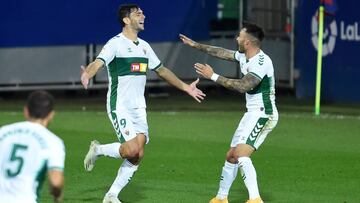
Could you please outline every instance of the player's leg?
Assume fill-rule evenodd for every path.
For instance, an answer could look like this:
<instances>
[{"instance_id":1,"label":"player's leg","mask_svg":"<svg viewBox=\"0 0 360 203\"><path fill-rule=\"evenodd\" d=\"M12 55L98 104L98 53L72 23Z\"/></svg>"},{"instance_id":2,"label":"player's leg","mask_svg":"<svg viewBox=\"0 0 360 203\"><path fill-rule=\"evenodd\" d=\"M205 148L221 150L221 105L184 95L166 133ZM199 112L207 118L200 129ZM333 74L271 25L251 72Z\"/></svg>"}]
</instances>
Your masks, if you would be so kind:
<instances>
[{"instance_id":1,"label":"player's leg","mask_svg":"<svg viewBox=\"0 0 360 203\"><path fill-rule=\"evenodd\" d=\"M234 157L235 153L235 148L230 148L227 154L225 163L222 169L221 177L220 178L219 189L217 194L216 197L211 200L210 199L210 203L226 203L228 202L227 197L231 186L237 175L238 170L237 157Z\"/></svg>"},{"instance_id":2,"label":"player's leg","mask_svg":"<svg viewBox=\"0 0 360 203\"><path fill-rule=\"evenodd\" d=\"M241 120L236 131L235 132L233 138L232 137L231 147L227 154L226 161L223 167L222 172L219 188L217 196L210 201L210 203L226 203L228 202L227 197L231 186L237 175L238 167L238 157L236 153L236 149L237 143L239 143L241 138L240 136L245 126L247 121L245 115Z\"/></svg>"},{"instance_id":3,"label":"player's leg","mask_svg":"<svg viewBox=\"0 0 360 203\"><path fill-rule=\"evenodd\" d=\"M134 153L137 151L138 154L135 156L124 160L118 171L117 175L114 181L109 190L106 194L104 198L104 202L107 198L114 196L114 197L117 197L121 191L130 181L137 170L141 160L143 156L144 147L146 140L144 135L140 133L137 137L132 140L125 142L122 146L122 147L126 152L124 153ZM139 146L139 148L135 150L130 148L129 146L135 146L133 145L128 145L128 143L137 143L135 144Z\"/></svg>"},{"instance_id":4,"label":"player's leg","mask_svg":"<svg viewBox=\"0 0 360 203\"><path fill-rule=\"evenodd\" d=\"M252 163L250 157L254 150L255 149L251 146L246 144L239 144L236 151L239 157L238 159L239 163L239 168L244 182L249 194L249 199L255 199L259 197L260 197L257 181L257 176L255 168Z\"/></svg>"},{"instance_id":5,"label":"player's leg","mask_svg":"<svg viewBox=\"0 0 360 203\"><path fill-rule=\"evenodd\" d=\"M102 156L106 156L114 158L126 158L129 156L136 156L137 152L132 152L137 150L139 144L135 143L128 143L127 146L122 147L123 143L136 137L136 132L133 126L133 120L129 114L127 110L121 110L108 113L108 116L112 124L119 142L108 144L101 144L96 140L92 141L90 145L89 150L84 160L84 166L85 170L90 171L92 170L98 157ZM125 147L127 149L121 149Z\"/></svg>"},{"instance_id":6,"label":"player's leg","mask_svg":"<svg viewBox=\"0 0 360 203\"><path fill-rule=\"evenodd\" d=\"M143 110L139 110L135 111L129 115L132 120L131 127L126 128L127 124L126 123L124 130L122 127L121 131L125 134L130 134L134 132L138 135L136 137L123 143L120 149L120 153L122 157L126 158L122 164L119 169L116 177L112 185L109 190L105 196L104 201L109 197L113 196L117 197L121 190L131 181L132 177L137 170L141 160L144 155L144 147L147 142L148 138L148 129L146 119L146 113L144 108Z\"/></svg>"},{"instance_id":7,"label":"player's leg","mask_svg":"<svg viewBox=\"0 0 360 203\"><path fill-rule=\"evenodd\" d=\"M89 150L85 157L84 162L84 167L86 171L91 171L93 168L95 164L95 162L99 156L106 156L114 158L121 158L119 151L121 144L118 142L113 143L109 144L100 144L97 140L93 140L90 145Z\"/></svg>"},{"instance_id":8,"label":"player's leg","mask_svg":"<svg viewBox=\"0 0 360 203\"><path fill-rule=\"evenodd\" d=\"M277 120L273 120L273 118L269 116L260 114L249 113L243 116L245 121L242 131L241 129L240 139L236 147L236 154L238 157L239 168L246 187L247 187L249 195L249 202L259 203L263 202L260 196L258 187L256 170L250 158L252 153L257 149L258 149L265 139L270 131L276 126Z\"/></svg>"}]
</instances>

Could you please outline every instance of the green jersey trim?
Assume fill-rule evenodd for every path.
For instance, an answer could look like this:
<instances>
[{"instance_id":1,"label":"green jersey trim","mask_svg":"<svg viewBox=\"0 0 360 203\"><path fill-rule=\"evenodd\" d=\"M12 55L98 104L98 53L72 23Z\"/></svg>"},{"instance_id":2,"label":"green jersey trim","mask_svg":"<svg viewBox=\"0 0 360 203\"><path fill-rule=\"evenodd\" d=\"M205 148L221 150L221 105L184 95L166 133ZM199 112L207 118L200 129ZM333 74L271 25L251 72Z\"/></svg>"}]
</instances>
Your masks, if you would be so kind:
<instances>
[{"instance_id":1,"label":"green jersey trim","mask_svg":"<svg viewBox=\"0 0 360 203\"><path fill-rule=\"evenodd\" d=\"M134 75L146 75L146 73L148 66L148 58L138 57L123 57L125 58L116 57L111 61L109 65L109 69L113 69L116 70L117 76Z\"/></svg>"},{"instance_id":2,"label":"green jersey trim","mask_svg":"<svg viewBox=\"0 0 360 203\"><path fill-rule=\"evenodd\" d=\"M103 61L104 64L106 64L106 61L102 58L98 57L95 59L98 59L102 61Z\"/></svg>"},{"instance_id":3,"label":"green jersey trim","mask_svg":"<svg viewBox=\"0 0 360 203\"><path fill-rule=\"evenodd\" d=\"M264 77L258 85L252 90L247 92L247 94L253 95L254 94L262 94L262 98L264 107L265 108L265 112L267 115L271 115L273 112L272 103L270 99L270 94L271 78L269 78L266 74Z\"/></svg>"},{"instance_id":4,"label":"green jersey trim","mask_svg":"<svg viewBox=\"0 0 360 203\"><path fill-rule=\"evenodd\" d=\"M38 184L36 190L37 198L37 202L39 202L40 198L41 190L43 183L45 179L45 177L47 170L47 161L48 160L44 161L42 166L37 175L35 180L39 183Z\"/></svg>"},{"instance_id":5,"label":"green jersey trim","mask_svg":"<svg viewBox=\"0 0 360 203\"><path fill-rule=\"evenodd\" d=\"M233 57L237 62L236 56L236 52L238 51L235 51L233 55Z\"/></svg>"},{"instance_id":6,"label":"green jersey trim","mask_svg":"<svg viewBox=\"0 0 360 203\"><path fill-rule=\"evenodd\" d=\"M55 170L62 171L65 169L62 167L49 167L48 170L50 171L51 170Z\"/></svg>"},{"instance_id":7,"label":"green jersey trim","mask_svg":"<svg viewBox=\"0 0 360 203\"><path fill-rule=\"evenodd\" d=\"M109 82L111 82L110 91L110 110L113 111L116 109L117 95L118 79L118 75L116 67L116 65L115 64L114 68L108 68L109 74Z\"/></svg>"},{"instance_id":8,"label":"green jersey trim","mask_svg":"<svg viewBox=\"0 0 360 203\"><path fill-rule=\"evenodd\" d=\"M158 63L160 64L158 65L153 69L152 70L154 71L161 67L162 63Z\"/></svg>"}]
</instances>

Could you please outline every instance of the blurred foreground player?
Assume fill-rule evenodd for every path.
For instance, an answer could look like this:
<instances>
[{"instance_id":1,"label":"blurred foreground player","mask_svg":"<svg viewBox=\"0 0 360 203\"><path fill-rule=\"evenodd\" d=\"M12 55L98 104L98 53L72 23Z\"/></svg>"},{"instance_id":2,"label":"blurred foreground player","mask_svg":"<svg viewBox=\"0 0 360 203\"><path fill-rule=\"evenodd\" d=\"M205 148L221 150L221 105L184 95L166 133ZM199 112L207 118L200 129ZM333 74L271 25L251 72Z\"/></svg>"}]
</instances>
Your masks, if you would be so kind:
<instances>
[{"instance_id":1,"label":"blurred foreground player","mask_svg":"<svg viewBox=\"0 0 360 203\"><path fill-rule=\"evenodd\" d=\"M53 97L48 93L44 91L35 91L29 95L26 106L24 108L24 115L27 121L20 122L0 127L0 203L33 203L38 202L41 187L46 175L50 186L50 192L54 198L54 202L59 202L62 198L62 194L64 183L64 174L63 174L65 155L65 148L62 140L47 129L48 124L51 122L54 116L53 103Z\"/></svg>"}]
</instances>

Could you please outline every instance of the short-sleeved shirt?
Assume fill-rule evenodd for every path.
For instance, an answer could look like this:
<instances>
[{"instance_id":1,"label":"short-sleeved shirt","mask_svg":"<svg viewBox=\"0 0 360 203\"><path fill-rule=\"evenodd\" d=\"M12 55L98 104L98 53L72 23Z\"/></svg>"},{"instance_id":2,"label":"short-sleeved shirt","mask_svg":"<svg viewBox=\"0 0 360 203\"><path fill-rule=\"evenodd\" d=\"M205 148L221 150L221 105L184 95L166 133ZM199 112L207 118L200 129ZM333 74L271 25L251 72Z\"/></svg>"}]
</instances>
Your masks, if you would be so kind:
<instances>
[{"instance_id":1,"label":"short-sleeved shirt","mask_svg":"<svg viewBox=\"0 0 360 203\"><path fill-rule=\"evenodd\" d=\"M107 66L109 82L107 98L107 110L109 113L118 109L125 108L125 109L134 108L145 108L146 106L144 95L147 69L155 70L160 67L161 63L160 61L150 46L147 42L139 38L137 42L135 42L127 38L121 33L108 41L101 51L97 58L103 60L106 66Z\"/></svg>"},{"instance_id":2,"label":"short-sleeved shirt","mask_svg":"<svg viewBox=\"0 0 360 203\"><path fill-rule=\"evenodd\" d=\"M246 92L246 106L248 111L259 110L263 111L269 115L277 113L277 110L275 104L275 85L274 70L272 62L269 56L265 54L261 49L260 52L251 58L246 60L245 54L237 52L236 50L234 58L239 62L242 74L244 75L251 74L256 77L261 81L253 90Z\"/></svg>"},{"instance_id":3,"label":"short-sleeved shirt","mask_svg":"<svg viewBox=\"0 0 360 203\"><path fill-rule=\"evenodd\" d=\"M48 170L59 170L63 171L64 167L65 153L65 148L62 140L43 126L39 124L26 121L4 126L0 128L0 202L7 202L18 203L27 202L31 203L36 202L44 179Z\"/></svg>"}]
</instances>

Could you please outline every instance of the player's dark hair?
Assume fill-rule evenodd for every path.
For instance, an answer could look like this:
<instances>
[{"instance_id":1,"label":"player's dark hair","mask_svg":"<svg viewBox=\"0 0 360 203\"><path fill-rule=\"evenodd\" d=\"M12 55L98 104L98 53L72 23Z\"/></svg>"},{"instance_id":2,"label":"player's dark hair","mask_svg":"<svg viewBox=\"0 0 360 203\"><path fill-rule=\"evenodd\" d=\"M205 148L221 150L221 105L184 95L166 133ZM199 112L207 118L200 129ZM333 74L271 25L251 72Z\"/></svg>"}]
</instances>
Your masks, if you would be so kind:
<instances>
[{"instance_id":1,"label":"player's dark hair","mask_svg":"<svg viewBox=\"0 0 360 203\"><path fill-rule=\"evenodd\" d=\"M264 33L263 29L257 25L253 23L247 22L243 22L243 28L247 29L246 30L246 33L254 37L260 41L258 42L261 42L265 36Z\"/></svg>"},{"instance_id":2,"label":"player's dark hair","mask_svg":"<svg viewBox=\"0 0 360 203\"><path fill-rule=\"evenodd\" d=\"M41 119L46 118L53 109L54 105L54 99L52 95L45 91L34 91L28 97L26 106L27 106L29 112L29 116L32 118Z\"/></svg>"},{"instance_id":3,"label":"player's dark hair","mask_svg":"<svg viewBox=\"0 0 360 203\"><path fill-rule=\"evenodd\" d=\"M139 6L136 4L123 4L119 6L118 13L118 20L122 26L125 26L125 23L123 22L123 18L128 17L129 17L131 12L135 9L139 9Z\"/></svg>"}]
</instances>

